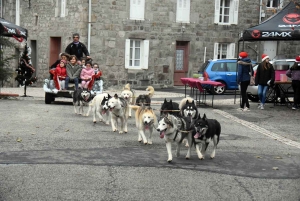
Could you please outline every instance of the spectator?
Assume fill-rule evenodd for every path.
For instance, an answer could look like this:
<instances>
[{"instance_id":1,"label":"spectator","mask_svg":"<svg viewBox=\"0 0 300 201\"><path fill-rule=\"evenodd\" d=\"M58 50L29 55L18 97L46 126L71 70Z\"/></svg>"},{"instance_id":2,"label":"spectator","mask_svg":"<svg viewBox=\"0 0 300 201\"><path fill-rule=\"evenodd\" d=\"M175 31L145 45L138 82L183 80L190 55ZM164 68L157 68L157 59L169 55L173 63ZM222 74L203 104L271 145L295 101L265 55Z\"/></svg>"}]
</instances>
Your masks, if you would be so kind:
<instances>
[{"instance_id":1,"label":"spectator","mask_svg":"<svg viewBox=\"0 0 300 201\"><path fill-rule=\"evenodd\" d=\"M268 88L268 87L273 85L275 80L275 72L273 66L269 61L269 56L265 54L262 54L262 61L258 66L256 75L255 80L255 85L258 85L258 94L260 102L260 104L258 107L259 109L264 110L265 108L266 95Z\"/></svg>"},{"instance_id":2,"label":"spectator","mask_svg":"<svg viewBox=\"0 0 300 201\"><path fill-rule=\"evenodd\" d=\"M59 59L54 63L51 65L49 70L57 67L57 65L59 65L61 60L65 60L67 63L70 57L71 56L66 53L60 53L59 56L60 59Z\"/></svg>"},{"instance_id":3,"label":"spectator","mask_svg":"<svg viewBox=\"0 0 300 201\"><path fill-rule=\"evenodd\" d=\"M83 68L80 75L82 82L81 80L81 85L83 89L88 89L88 86L91 80L92 80L92 76L94 75L94 70L91 68L92 64L91 62L87 62L86 64L86 68Z\"/></svg>"},{"instance_id":4,"label":"spectator","mask_svg":"<svg viewBox=\"0 0 300 201\"><path fill-rule=\"evenodd\" d=\"M77 64L77 57L75 55L71 55L70 58L70 62L66 64L68 65L66 66L67 76L65 82L65 89L68 89L68 85L70 81L75 83L75 87L76 91L78 89L78 85L81 71L81 66Z\"/></svg>"},{"instance_id":5,"label":"spectator","mask_svg":"<svg viewBox=\"0 0 300 201\"><path fill-rule=\"evenodd\" d=\"M65 90L65 80L67 76L66 67L67 62L66 60L62 60L61 59L60 64L57 65L56 70L56 74L59 82L60 90Z\"/></svg>"},{"instance_id":6,"label":"spectator","mask_svg":"<svg viewBox=\"0 0 300 201\"><path fill-rule=\"evenodd\" d=\"M88 59L89 57L90 59L90 55L86 47L83 43L79 42L79 39L80 37L78 33L74 33L73 36L73 42L68 45L65 50L65 52L71 55L75 55L80 62L81 60L84 53Z\"/></svg>"},{"instance_id":7,"label":"spectator","mask_svg":"<svg viewBox=\"0 0 300 201\"><path fill-rule=\"evenodd\" d=\"M294 93L294 103L292 107L293 110L299 109L300 99L300 56L297 56L295 59L295 63L293 65L286 73L286 75L292 79L292 86Z\"/></svg>"},{"instance_id":8,"label":"spectator","mask_svg":"<svg viewBox=\"0 0 300 201\"><path fill-rule=\"evenodd\" d=\"M101 94L103 91L103 80L101 79L102 73L99 68L99 65L96 63L93 64L94 76L93 75L94 79L94 82L92 90L93 93L97 94Z\"/></svg>"},{"instance_id":9,"label":"spectator","mask_svg":"<svg viewBox=\"0 0 300 201\"><path fill-rule=\"evenodd\" d=\"M249 83L250 85L250 80L251 76L253 76L252 64L250 58L249 60L247 52L240 52L239 56L238 67L238 80L237 78L238 83L240 86L242 101L239 109L243 111L249 111L250 106L249 103L248 99L247 92L246 93Z\"/></svg>"}]
</instances>

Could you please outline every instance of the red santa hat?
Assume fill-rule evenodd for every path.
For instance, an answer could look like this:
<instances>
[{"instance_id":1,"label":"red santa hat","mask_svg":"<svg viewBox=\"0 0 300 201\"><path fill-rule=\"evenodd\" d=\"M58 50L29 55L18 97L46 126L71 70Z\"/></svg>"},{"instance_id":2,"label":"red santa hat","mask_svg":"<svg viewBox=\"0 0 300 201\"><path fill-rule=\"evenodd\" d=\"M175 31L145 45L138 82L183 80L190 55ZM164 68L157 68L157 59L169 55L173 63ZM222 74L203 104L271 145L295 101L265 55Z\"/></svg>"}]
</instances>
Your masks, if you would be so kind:
<instances>
[{"instance_id":1,"label":"red santa hat","mask_svg":"<svg viewBox=\"0 0 300 201\"><path fill-rule=\"evenodd\" d=\"M248 56L247 52L240 52L239 55L240 58L244 58L248 57Z\"/></svg>"},{"instance_id":2,"label":"red santa hat","mask_svg":"<svg viewBox=\"0 0 300 201\"><path fill-rule=\"evenodd\" d=\"M296 62L300 62L300 56L296 56L295 60Z\"/></svg>"},{"instance_id":3,"label":"red santa hat","mask_svg":"<svg viewBox=\"0 0 300 201\"><path fill-rule=\"evenodd\" d=\"M270 57L266 54L262 54L262 62L268 58Z\"/></svg>"}]
</instances>

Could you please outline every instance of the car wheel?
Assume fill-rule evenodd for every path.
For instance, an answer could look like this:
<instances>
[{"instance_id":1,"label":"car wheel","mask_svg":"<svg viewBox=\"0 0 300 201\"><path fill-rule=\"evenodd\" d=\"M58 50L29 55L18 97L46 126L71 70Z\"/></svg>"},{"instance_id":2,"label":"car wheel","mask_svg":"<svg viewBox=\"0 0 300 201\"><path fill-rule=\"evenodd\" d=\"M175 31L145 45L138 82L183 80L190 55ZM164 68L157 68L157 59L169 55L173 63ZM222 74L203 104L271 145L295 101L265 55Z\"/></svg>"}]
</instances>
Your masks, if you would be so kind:
<instances>
[{"instance_id":1,"label":"car wheel","mask_svg":"<svg viewBox=\"0 0 300 201\"><path fill-rule=\"evenodd\" d=\"M49 93L45 93L45 104L51 104L51 103L54 99L53 95Z\"/></svg>"},{"instance_id":2,"label":"car wheel","mask_svg":"<svg viewBox=\"0 0 300 201\"><path fill-rule=\"evenodd\" d=\"M226 89L226 83L222 81L217 81L222 83L225 85L223 86L212 86L211 89L212 93L217 94L215 95L220 95L225 93Z\"/></svg>"},{"instance_id":3,"label":"car wheel","mask_svg":"<svg viewBox=\"0 0 300 201\"><path fill-rule=\"evenodd\" d=\"M258 102L259 101L259 97L257 95L247 94L249 100L251 100L253 102Z\"/></svg>"}]
</instances>

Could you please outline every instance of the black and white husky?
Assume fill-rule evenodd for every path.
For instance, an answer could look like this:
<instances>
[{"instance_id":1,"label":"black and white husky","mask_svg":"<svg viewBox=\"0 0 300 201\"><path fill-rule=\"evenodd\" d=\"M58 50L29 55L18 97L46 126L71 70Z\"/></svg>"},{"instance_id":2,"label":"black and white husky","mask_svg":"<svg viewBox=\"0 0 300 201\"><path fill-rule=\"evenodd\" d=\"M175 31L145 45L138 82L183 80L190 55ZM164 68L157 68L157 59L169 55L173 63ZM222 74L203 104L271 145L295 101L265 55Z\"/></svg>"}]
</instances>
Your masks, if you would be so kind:
<instances>
[{"instance_id":1,"label":"black and white husky","mask_svg":"<svg viewBox=\"0 0 300 201\"><path fill-rule=\"evenodd\" d=\"M79 106L78 113L78 114L83 115L83 106L88 104L92 99L92 96L90 91L84 89L78 88L78 89L74 91L73 95L73 99L74 111L76 115L77 113L76 106Z\"/></svg>"},{"instance_id":2,"label":"black and white husky","mask_svg":"<svg viewBox=\"0 0 300 201\"><path fill-rule=\"evenodd\" d=\"M107 107L108 100L112 97L108 93L104 93L96 95L90 103L89 105L89 109L86 115L88 117L91 110L93 114L93 122L96 123L96 116L98 116L100 120L101 123L101 121L105 122L105 124L109 125L110 116L110 112L108 110L108 105Z\"/></svg>"},{"instance_id":3,"label":"black and white husky","mask_svg":"<svg viewBox=\"0 0 300 201\"><path fill-rule=\"evenodd\" d=\"M213 119L208 119L204 113L202 119L199 114L198 118L194 123L195 130L193 134L193 143L195 143L196 147L196 151L199 159L204 159L206 150L208 146L210 141L212 140L214 145L211 155L212 160L215 157L217 145L220 139L221 127L220 123L217 120Z\"/></svg>"},{"instance_id":4,"label":"black and white husky","mask_svg":"<svg viewBox=\"0 0 300 201\"><path fill-rule=\"evenodd\" d=\"M160 132L160 138L164 138L166 145L168 156L168 162L171 162L173 157L172 156L172 152L171 147L172 142L176 142L177 146L176 153L177 158L180 154L180 146L182 143L183 139L187 139L189 144L193 143L192 142L192 131L190 128L191 125L190 118L184 117L185 118L180 118L173 115L167 114L159 121L157 131ZM188 148L187 156L186 154L186 159L190 158L191 145Z\"/></svg>"},{"instance_id":5,"label":"black and white husky","mask_svg":"<svg viewBox=\"0 0 300 201\"><path fill-rule=\"evenodd\" d=\"M127 101L123 98L117 96L119 95L115 94L113 97L108 100L108 104L109 110L111 113L111 121L112 129L114 132L118 130L118 120L120 120L119 133L122 134L123 132L127 133L127 129L128 113L128 106Z\"/></svg>"}]
</instances>

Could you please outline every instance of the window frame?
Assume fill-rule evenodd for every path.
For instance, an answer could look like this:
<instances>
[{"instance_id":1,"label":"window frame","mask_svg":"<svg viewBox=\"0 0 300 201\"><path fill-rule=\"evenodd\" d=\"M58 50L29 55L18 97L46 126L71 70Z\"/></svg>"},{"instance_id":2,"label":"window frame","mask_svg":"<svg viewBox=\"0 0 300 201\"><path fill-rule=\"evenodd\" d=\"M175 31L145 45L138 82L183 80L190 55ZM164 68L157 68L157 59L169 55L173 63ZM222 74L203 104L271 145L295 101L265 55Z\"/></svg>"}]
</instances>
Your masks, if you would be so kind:
<instances>
[{"instance_id":1,"label":"window frame","mask_svg":"<svg viewBox=\"0 0 300 201\"><path fill-rule=\"evenodd\" d=\"M283 0L268 0L267 4L266 5L267 9L273 9L276 8L274 9L283 8ZM277 1L278 5L277 7L274 7L273 4L274 1ZM270 1L270 5L271 5L273 6L268 6L268 5Z\"/></svg>"},{"instance_id":2,"label":"window frame","mask_svg":"<svg viewBox=\"0 0 300 201\"><path fill-rule=\"evenodd\" d=\"M217 59L234 59L235 57L235 43L215 43L214 46L214 57L212 58ZM223 54L225 51L226 56L225 58L219 57L217 56ZM226 45L226 50L222 50L225 49L221 47L225 47L223 46Z\"/></svg>"},{"instance_id":3,"label":"window frame","mask_svg":"<svg viewBox=\"0 0 300 201\"><path fill-rule=\"evenodd\" d=\"M130 6L129 19L132 20L140 20L144 21L145 19L145 2L146 4L145 0L130 0ZM141 4L139 5L134 5L133 1L134 2L138 1L136 2L140 1Z\"/></svg>"},{"instance_id":4,"label":"window frame","mask_svg":"<svg viewBox=\"0 0 300 201\"><path fill-rule=\"evenodd\" d=\"M137 39L126 39L125 44L125 69L139 70L148 69L149 51L149 40ZM132 55L131 52L131 42L132 40L135 48L136 41L140 41L140 58L139 56L140 66L130 65L130 61L132 61L132 64L134 64L134 60L136 60L136 58L134 58L135 54L134 55L136 47L132 52Z\"/></svg>"},{"instance_id":5,"label":"window frame","mask_svg":"<svg viewBox=\"0 0 300 201\"><path fill-rule=\"evenodd\" d=\"M190 23L190 14L191 0L177 0L176 7L176 22L179 23ZM184 7L184 5L185 3L186 7Z\"/></svg>"},{"instance_id":6,"label":"window frame","mask_svg":"<svg viewBox=\"0 0 300 201\"><path fill-rule=\"evenodd\" d=\"M237 25L238 23L238 18L239 4L239 0L228 0L229 2L229 7L225 7L225 1L228 1L226 0L215 0L215 10L214 23L220 25L233 25L231 24ZM220 22L220 18L224 19L224 15L228 15L228 22ZM229 8L229 10L228 14L225 14L224 9L226 8ZM223 4L221 7L221 3L223 2ZM221 9L222 7L222 11L221 13Z\"/></svg>"}]
</instances>

